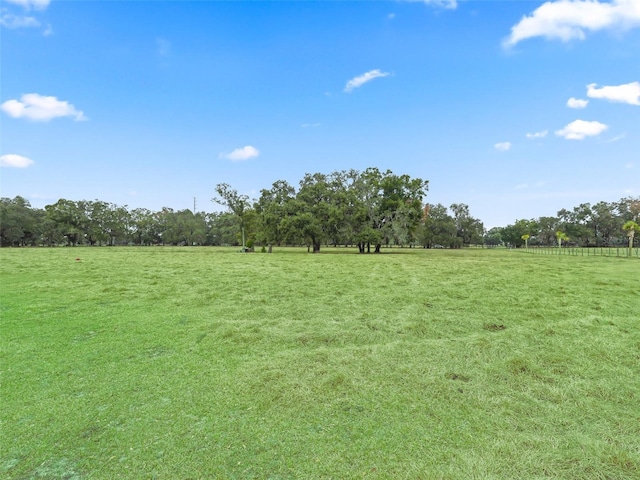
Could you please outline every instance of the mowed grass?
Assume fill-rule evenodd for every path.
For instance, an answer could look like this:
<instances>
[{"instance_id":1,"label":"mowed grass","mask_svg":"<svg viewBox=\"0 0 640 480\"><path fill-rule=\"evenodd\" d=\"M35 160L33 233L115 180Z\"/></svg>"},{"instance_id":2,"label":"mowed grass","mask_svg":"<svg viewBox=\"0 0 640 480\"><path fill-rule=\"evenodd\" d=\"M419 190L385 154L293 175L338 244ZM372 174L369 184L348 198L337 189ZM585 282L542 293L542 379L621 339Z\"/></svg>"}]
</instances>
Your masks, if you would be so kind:
<instances>
[{"instance_id":1,"label":"mowed grass","mask_svg":"<svg viewBox=\"0 0 640 480\"><path fill-rule=\"evenodd\" d=\"M640 264L636 259L536 256L514 251L484 250L462 251L393 249L381 255L357 255L353 250L329 248L317 256L296 249L276 249L275 254L239 254L230 249L180 248L1 249L1 414L0 477L11 479L46 479L349 478L429 479L434 478L499 478L640 479Z\"/></svg>"}]
</instances>

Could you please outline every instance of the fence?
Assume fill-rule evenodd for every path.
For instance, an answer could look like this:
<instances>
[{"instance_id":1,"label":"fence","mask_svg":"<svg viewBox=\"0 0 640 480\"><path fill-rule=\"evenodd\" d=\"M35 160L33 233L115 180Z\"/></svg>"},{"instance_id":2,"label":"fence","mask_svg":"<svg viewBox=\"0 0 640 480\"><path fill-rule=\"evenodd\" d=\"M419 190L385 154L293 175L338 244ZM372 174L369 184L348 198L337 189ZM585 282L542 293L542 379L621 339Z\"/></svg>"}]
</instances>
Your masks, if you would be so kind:
<instances>
[{"instance_id":1,"label":"fence","mask_svg":"<svg viewBox=\"0 0 640 480\"><path fill-rule=\"evenodd\" d=\"M523 251L530 253L546 255L559 255L582 256L594 256L617 257L629 257L640 258L640 247L632 247L630 256L628 247L548 247L530 246L527 248L522 248Z\"/></svg>"}]
</instances>

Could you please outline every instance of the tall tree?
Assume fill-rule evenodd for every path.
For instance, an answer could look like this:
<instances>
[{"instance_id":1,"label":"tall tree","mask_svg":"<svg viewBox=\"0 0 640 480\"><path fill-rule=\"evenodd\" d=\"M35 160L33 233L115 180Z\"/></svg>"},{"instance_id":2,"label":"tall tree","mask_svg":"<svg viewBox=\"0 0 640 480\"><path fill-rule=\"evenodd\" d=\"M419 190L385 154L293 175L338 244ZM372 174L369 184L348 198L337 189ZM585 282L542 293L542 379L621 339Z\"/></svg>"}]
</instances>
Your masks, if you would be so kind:
<instances>
[{"instance_id":1,"label":"tall tree","mask_svg":"<svg viewBox=\"0 0 640 480\"><path fill-rule=\"evenodd\" d=\"M580 244L584 246L588 246L592 243L596 243L595 226L593 213L591 205L588 203L583 203L573 209L572 218L574 224L573 229L574 229L573 238L578 239Z\"/></svg>"},{"instance_id":2,"label":"tall tree","mask_svg":"<svg viewBox=\"0 0 640 480\"><path fill-rule=\"evenodd\" d=\"M207 231L207 243L211 245L221 246L230 245L236 246L241 244L241 236L238 235L241 231L240 218L230 212L215 212L206 215Z\"/></svg>"},{"instance_id":3,"label":"tall tree","mask_svg":"<svg viewBox=\"0 0 640 480\"><path fill-rule=\"evenodd\" d=\"M576 207L572 210L562 209L557 213L559 222L559 228L575 241L579 241L581 244L587 242L591 232L587 225L583 222L588 214L586 208L590 206L587 204L582 204L582 207Z\"/></svg>"},{"instance_id":4,"label":"tall tree","mask_svg":"<svg viewBox=\"0 0 640 480\"><path fill-rule=\"evenodd\" d=\"M559 227L559 222L558 218L554 217L544 216L537 219L539 229L538 231L537 238L541 244L548 246L553 246L556 241L555 233Z\"/></svg>"},{"instance_id":5,"label":"tall tree","mask_svg":"<svg viewBox=\"0 0 640 480\"><path fill-rule=\"evenodd\" d=\"M453 214L458 236L461 240L462 244L467 246L473 243L481 243L484 233L484 227L481 221L471 216L467 205L462 203L458 204L454 203L450 207Z\"/></svg>"},{"instance_id":6,"label":"tall tree","mask_svg":"<svg viewBox=\"0 0 640 480\"><path fill-rule=\"evenodd\" d=\"M624 222L631 220L636 222L640 222L640 197L627 197L620 200L617 207L618 211Z\"/></svg>"},{"instance_id":7,"label":"tall tree","mask_svg":"<svg viewBox=\"0 0 640 480\"><path fill-rule=\"evenodd\" d=\"M258 241L265 244L275 244L279 245L285 240L285 233L282 227L282 221L289 213L290 204L295 198L295 188L290 185L285 181L280 180L273 183L271 189L262 189L260 197L255 205L256 212L258 216L257 220L259 224Z\"/></svg>"},{"instance_id":8,"label":"tall tree","mask_svg":"<svg viewBox=\"0 0 640 480\"><path fill-rule=\"evenodd\" d=\"M538 223L534 220L519 219L514 223L516 224L506 226L502 230L502 240L508 245L512 247L521 247L523 244L528 246L528 242L529 238L536 236L538 232Z\"/></svg>"},{"instance_id":9,"label":"tall tree","mask_svg":"<svg viewBox=\"0 0 640 480\"><path fill-rule=\"evenodd\" d=\"M306 174L300 182L300 186L295 201L291 203L293 215L289 216L285 224L290 236L297 233L307 240L312 247L314 253L320 252L321 244L328 238L330 216L332 200L332 192L329 186L327 176L319 173Z\"/></svg>"},{"instance_id":10,"label":"tall tree","mask_svg":"<svg viewBox=\"0 0 640 480\"><path fill-rule=\"evenodd\" d=\"M154 243L153 229L154 221L153 214L150 210L143 208L137 208L130 211L131 221L130 225L134 245L150 245Z\"/></svg>"},{"instance_id":11,"label":"tall tree","mask_svg":"<svg viewBox=\"0 0 640 480\"><path fill-rule=\"evenodd\" d=\"M164 242L174 245L192 245L205 243L206 235L206 228L203 215L195 214L189 209L185 209L176 212L172 211L167 213L165 217L165 226L163 234L163 238Z\"/></svg>"},{"instance_id":12,"label":"tall tree","mask_svg":"<svg viewBox=\"0 0 640 480\"><path fill-rule=\"evenodd\" d=\"M617 207L616 203L610 203L602 201L595 204L591 209L592 213L592 227L596 245L609 245L617 232L621 220L616 213Z\"/></svg>"},{"instance_id":13,"label":"tall tree","mask_svg":"<svg viewBox=\"0 0 640 480\"><path fill-rule=\"evenodd\" d=\"M32 245L38 242L40 235L36 212L31 207L29 201L19 195L12 199L6 198L0 199L0 245L5 246L19 246Z\"/></svg>"},{"instance_id":14,"label":"tall tree","mask_svg":"<svg viewBox=\"0 0 640 480\"><path fill-rule=\"evenodd\" d=\"M382 196L381 185L383 174L376 168L369 168L362 172L352 171L350 175L352 180L351 189L353 196L354 212L350 224L353 237L358 246L360 253L365 253L365 247L368 254L372 243L377 247L382 241L382 230L384 223L384 218L381 209Z\"/></svg>"},{"instance_id":15,"label":"tall tree","mask_svg":"<svg viewBox=\"0 0 640 480\"><path fill-rule=\"evenodd\" d=\"M80 243L84 242L86 233L88 233L89 219L85 207L87 203L83 201L77 202L60 198L55 204L45 206L48 218L56 224L65 238L69 246L74 246Z\"/></svg>"},{"instance_id":16,"label":"tall tree","mask_svg":"<svg viewBox=\"0 0 640 480\"><path fill-rule=\"evenodd\" d=\"M494 246L499 245L503 243L502 234L502 227L493 227L487 231L484 237L484 241L485 245Z\"/></svg>"},{"instance_id":17,"label":"tall tree","mask_svg":"<svg viewBox=\"0 0 640 480\"><path fill-rule=\"evenodd\" d=\"M216 185L215 190L218 195L211 200L225 207L231 212L240 219L240 224L241 234L244 240L245 234L254 234L254 232L245 232L245 230L249 225L249 217L251 217L251 203L247 195L240 194L228 184L223 183ZM243 242L243 247L245 246Z\"/></svg>"},{"instance_id":18,"label":"tall tree","mask_svg":"<svg viewBox=\"0 0 640 480\"><path fill-rule=\"evenodd\" d=\"M459 244L457 234L457 228L454 218L448 214L448 208L441 204L427 205L424 209L424 221L420 239L421 244L425 247L432 248L436 245L446 246L450 248L457 247Z\"/></svg>"},{"instance_id":19,"label":"tall tree","mask_svg":"<svg viewBox=\"0 0 640 480\"><path fill-rule=\"evenodd\" d=\"M397 244L408 243L414 239L416 230L422 219L423 213L423 200L428 189L428 182L418 178L412 178L408 175L395 175L388 169L383 176L381 184L382 190L382 197L381 208L384 236L388 244L390 238ZM376 252L380 252L380 245L376 244Z\"/></svg>"}]
</instances>

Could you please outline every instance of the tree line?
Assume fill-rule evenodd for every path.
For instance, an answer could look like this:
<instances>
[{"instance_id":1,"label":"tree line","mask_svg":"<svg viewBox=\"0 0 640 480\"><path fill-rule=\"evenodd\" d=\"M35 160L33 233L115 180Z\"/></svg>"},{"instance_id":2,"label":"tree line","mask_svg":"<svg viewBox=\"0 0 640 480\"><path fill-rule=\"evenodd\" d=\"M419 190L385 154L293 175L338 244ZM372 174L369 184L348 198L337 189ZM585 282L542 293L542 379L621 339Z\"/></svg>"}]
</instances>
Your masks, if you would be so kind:
<instances>
[{"instance_id":1,"label":"tree line","mask_svg":"<svg viewBox=\"0 0 640 480\"><path fill-rule=\"evenodd\" d=\"M547 216L531 219L521 219L512 224L503 227L493 228L486 233L485 243L489 245L505 244L514 247L521 247L526 244L530 246L553 246L557 244L560 238L566 244L583 247L616 246L625 245L630 240L634 244L634 234L638 229L640 221L640 198L627 197L615 202L582 203L570 210L564 208L557 212L557 216L553 217Z\"/></svg>"},{"instance_id":2,"label":"tree line","mask_svg":"<svg viewBox=\"0 0 640 480\"><path fill-rule=\"evenodd\" d=\"M458 248L471 245L505 245L518 248L528 241L529 245L553 245L560 230L574 243L585 246L623 243L626 237L622 227L625 222L640 220L640 200L629 197L613 203L583 204L571 210L560 210L558 216L516 221L513 225L485 230L482 221L472 216L467 205L459 203L448 206L424 203L428 188L428 181L373 168L362 171L354 170L307 174L294 186L283 180L275 181L270 188L261 190L259 198L252 200L225 183L216 185L213 201L225 207L226 211L209 213L166 208L156 211L140 208L133 209L102 201L73 200L62 199L41 209L34 208L22 197L0 199L0 246L117 245L241 245L251 248L255 246L306 245L310 251L317 252L325 245L357 247L360 253L379 253L382 247L391 245L432 248Z\"/></svg>"}]
</instances>

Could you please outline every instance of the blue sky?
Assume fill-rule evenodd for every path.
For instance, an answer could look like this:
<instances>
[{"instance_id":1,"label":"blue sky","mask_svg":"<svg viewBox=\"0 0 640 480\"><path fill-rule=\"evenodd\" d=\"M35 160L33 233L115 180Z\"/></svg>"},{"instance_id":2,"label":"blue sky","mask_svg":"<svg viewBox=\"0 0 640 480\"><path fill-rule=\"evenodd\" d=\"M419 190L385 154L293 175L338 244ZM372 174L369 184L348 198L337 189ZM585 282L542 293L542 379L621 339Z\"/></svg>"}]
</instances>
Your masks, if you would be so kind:
<instances>
[{"instance_id":1,"label":"blue sky","mask_svg":"<svg viewBox=\"0 0 640 480\"><path fill-rule=\"evenodd\" d=\"M1 0L0 138L1 196L25 196L36 208L63 199L97 199L131 207L190 209L196 196L198 210L213 211L220 208L211 202L215 185L224 182L253 198L279 178L296 185L305 173L376 167L429 180L428 203L466 203L486 227L507 225L517 219L553 215L562 208L640 194L640 0L539 2L535 1L291 1L95 1Z\"/></svg>"}]
</instances>

